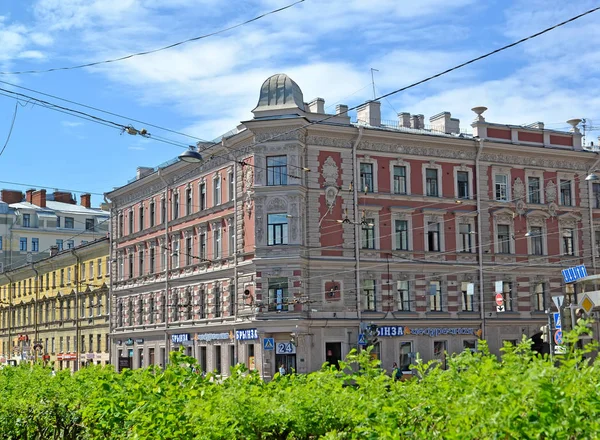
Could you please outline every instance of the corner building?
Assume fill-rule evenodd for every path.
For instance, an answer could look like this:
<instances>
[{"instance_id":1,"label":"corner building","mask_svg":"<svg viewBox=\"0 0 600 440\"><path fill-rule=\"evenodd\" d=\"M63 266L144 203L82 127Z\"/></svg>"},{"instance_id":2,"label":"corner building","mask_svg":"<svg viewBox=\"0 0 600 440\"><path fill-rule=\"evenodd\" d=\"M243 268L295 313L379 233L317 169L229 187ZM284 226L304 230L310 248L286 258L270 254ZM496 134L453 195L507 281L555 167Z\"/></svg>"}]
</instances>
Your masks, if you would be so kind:
<instances>
[{"instance_id":1,"label":"corner building","mask_svg":"<svg viewBox=\"0 0 600 440\"><path fill-rule=\"evenodd\" d=\"M90 364L103 365L109 364L109 263L109 241L107 237L54 254L55 255L0 274L0 364L39 361L53 365L57 370L68 369L75 371Z\"/></svg>"},{"instance_id":2,"label":"corner building","mask_svg":"<svg viewBox=\"0 0 600 440\"><path fill-rule=\"evenodd\" d=\"M111 257L115 262L112 275L112 355L129 359L133 368L166 362L168 352L181 346L199 361L203 369L228 374L228 366L241 361L271 378L281 364L302 373L318 370L324 361L335 363L358 345L371 324L379 326L375 351L387 370L396 362L404 368L416 357L444 360L444 354L475 348L482 335L497 354L505 341L515 342L525 335L533 338L537 349L546 351L539 334L554 295L563 293L560 269L584 263L595 272L598 245L594 229L600 193L585 177L599 163L597 154L584 150L576 119L570 132L547 130L542 123L520 126L486 122L483 107L475 108L475 120L466 132L448 111L432 116L426 126L423 115L399 114L397 121L382 121L379 102L368 102L357 110L355 122L346 114L347 106L338 105L335 114L326 114L321 97L305 104L301 88L285 74L270 76L262 86L254 115L213 145L198 145L206 160L200 165L177 161L153 169L139 168L136 180L109 193L113 209Z\"/></svg>"}]
</instances>

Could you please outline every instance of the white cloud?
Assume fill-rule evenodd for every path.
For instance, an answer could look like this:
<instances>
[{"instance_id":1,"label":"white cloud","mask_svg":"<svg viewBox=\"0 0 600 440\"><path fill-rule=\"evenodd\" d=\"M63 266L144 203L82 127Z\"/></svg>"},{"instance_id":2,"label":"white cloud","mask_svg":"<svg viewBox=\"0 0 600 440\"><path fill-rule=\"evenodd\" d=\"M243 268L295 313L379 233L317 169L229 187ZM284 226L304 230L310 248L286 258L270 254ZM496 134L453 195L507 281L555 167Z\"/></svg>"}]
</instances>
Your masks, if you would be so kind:
<instances>
[{"instance_id":1,"label":"white cloud","mask_svg":"<svg viewBox=\"0 0 600 440\"><path fill-rule=\"evenodd\" d=\"M133 145L128 147L129 150L141 151L146 150L146 148L142 146L138 145Z\"/></svg>"},{"instance_id":2,"label":"white cloud","mask_svg":"<svg viewBox=\"0 0 600 440\"><path fill-rule=\"evenodd\" d=\"M76 127L84 125L84 122L74 121L63 120L62 122L61 120L61 124L66 127Z\"/></svg>"},{"instance_id":3,"label":"white cloud","mask_svg":"<svg viewBox=\"0 0 600 440\"><path fill-rule=\"evenodd\" d=\"M36 59L38 60L47 58L45 54L39 51L35 50L25 50L27 51L20 52L17 56L18 58L25 59Z\"/></svg>"}]
</instances>

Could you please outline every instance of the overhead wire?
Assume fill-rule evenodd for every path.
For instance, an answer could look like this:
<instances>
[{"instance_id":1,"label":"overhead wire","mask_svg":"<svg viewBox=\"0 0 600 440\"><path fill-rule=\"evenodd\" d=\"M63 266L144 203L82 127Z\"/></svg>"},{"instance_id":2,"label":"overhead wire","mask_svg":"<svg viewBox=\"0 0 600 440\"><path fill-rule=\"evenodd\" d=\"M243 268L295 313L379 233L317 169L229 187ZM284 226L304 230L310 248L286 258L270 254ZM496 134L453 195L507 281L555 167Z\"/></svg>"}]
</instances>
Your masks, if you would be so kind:
<instances>
[{"instance_id":1,"label":"overhead wire","mask_svg":"<svg viewBox=\"0 0 600 440\"><path fill-rule=\"evenodd\" d=\"M15 104L14 112L12 120L6 140L2 148L2 150L0 150L0 157L3 154L10 140L13 130L17 114L18 108L18 100Z\"/></svg>"},{"instance_id":2,"label":"overhead wire","mask_svg":"<svg viewBox=\"0 0 600 440\"><path fill-rule=\"evenodd\" d=\"M227 32L259 20L263 18L277 13L293 7L305 1L306 0L299 0L287 5L267 12L245 21L222 29L198 36L190 38L155 49L143 51L115 58L75 65L71 66L50 68L49 69L29 70L6 72L0 72L0 75L16 75L40 73L78 69L117 62L166 50L188 43L204 39Z\"/></svg>"}]
</instances>

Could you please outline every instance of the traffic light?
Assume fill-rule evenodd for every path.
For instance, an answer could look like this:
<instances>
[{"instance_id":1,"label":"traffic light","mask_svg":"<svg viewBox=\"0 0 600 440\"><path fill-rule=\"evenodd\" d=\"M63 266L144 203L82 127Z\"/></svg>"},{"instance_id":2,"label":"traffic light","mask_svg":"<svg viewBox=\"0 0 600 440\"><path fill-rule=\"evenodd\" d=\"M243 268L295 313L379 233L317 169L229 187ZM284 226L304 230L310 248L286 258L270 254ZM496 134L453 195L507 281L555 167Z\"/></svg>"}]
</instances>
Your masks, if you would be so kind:
<instances>
[{"instance_id":1,"label":"traffic light","mask_svg":"<svg viewBox=\"0 0 600 440\"><path fill-rule=\"evenodd\" d=\"M548 343L549 341L549 326L547 325L543 325L545 326L540 327L540 329L542 333L542 340L544 343Z\"/></svg>"}]
</instances>

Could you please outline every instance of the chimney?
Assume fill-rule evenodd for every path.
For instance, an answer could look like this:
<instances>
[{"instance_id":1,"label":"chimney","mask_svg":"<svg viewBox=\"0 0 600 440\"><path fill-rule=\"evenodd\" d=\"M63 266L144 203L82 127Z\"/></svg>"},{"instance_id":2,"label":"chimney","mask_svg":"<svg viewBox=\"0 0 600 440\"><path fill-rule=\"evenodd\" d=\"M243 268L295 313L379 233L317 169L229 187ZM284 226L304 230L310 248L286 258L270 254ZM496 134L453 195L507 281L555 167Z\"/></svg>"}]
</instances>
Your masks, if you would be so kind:
<instances>
[{"instance_id":1,"label":"chimney","mask_svg":"<svg viewBox=\"0 0 600 440\"><path fill-rule=\"evenodd\" d=\"M84 193L86 194L81 194L80 198L81 200L81 206L85 207L86 208L90 208L91 206L91 194L89 193Z\"/></svg>"},{"instance_id":2,"label":"chimney","mask_svg":"<svg viewBox=\"0 0 600 440\"><path fill-rule=\"evenodd\" d=\"M357 119L358 123L366 124L371 126L378 127L381 125L381 103L377 101L369 101L357 108Z\"/></svg>"},{"instance_id":3,"label":"chimney","mask_svg":"<svg viewBox=\"0 0 600 440\"><path fill-rule=\"evenodd\" d=\"M308 109L310 113L324 114L325 113L324 106L325 102L323 98L319 98L317 97L308 104Z\"/></svg>"},{"instance_id":4,"label":"chimney","mask_svg":"<svg viewBox=\"0 0 600 440\"><path fill-rule=\"evenodd\" d=\"M460 121L456 118L452 118L450 112L445 111L430 117L430 121L431 127L433 131L437 131L448 134L460 134Z\"/></svg>"},{"instance_id":5,"label":"chimney","mask_svg":"<svg viewBox=\"0 0 600 440\"><path fill-rule=\"evenodd\" d=\"M50 255L51 257L56 255L58 253L59 249L57 245L54 245L50 246Z\"/></svg>"},{"instance_id":6,"label":"chimney","mask_svg":"<svg viewBox=\"0 0 600 440\"><path fill-rule=\"evenodd\" d=\"M340 104L336 105L336 115L348 116L348 106L343 104Z\"/></svg>"},{"instance_id":7,"label":"chimney","mask_svg":"<svg viewBox=\"0 0 600 440\"><path fill-rule=\"evenodd\" d=\"M76 204L76 200L74 199L72 194L70 192L58 191L54 191L53 196L54 201L59 202L70 204Z\"/></svg>"},{"instance_id":8,"label":"chimney","mask_svg":"<svg viewBox=\"0 0 600 440\"><path fill-rule=\"evenodd\" d=\"M424 127L424 117L421 113L417 115L412 115L411 120L411 128L416 129L423 129Z\"/></svg>"},{"instance_id":9,"label":"chimney","mask_svg":"<svg viewBox=\"0 0 600 440\"><path fill-rule=\"evenodd\" d=\"M398 113L399 123L399 127L410 128L411 126L411 118L410 113L406 112L400 112L402 113Z\"/></svg>"},{"instance_id":10,"label":"chimney","mask_svg":"<svg viewBox=\"0 0 600 440\"><path fill-rule=\"evenodd\" d=\"M154 172L154 168L148 167L143 167L139 166L141 167L137 167L136 176L136 180L138 180Z\"/></svg>"},{"instance_id":11,"label":"chimney","mask_svg":"<svg viewBox=\"0 0 600 440\"><path fill-rule=\"evenodd\" d=\"M36 191L32 194L32 201L31 203L37 206L44 208L46 207L46 192L45 188L40 190Z\"/></svg>"},{"instance_id":12,"label":"chimney","mask_svg":"<svg viewBox=\"0 0 600 440\"><path fill-rule=\"evenodd\" d=\"M543 122L538 121L533 123L532 123L525 126L527 128L529 128L543 130L545 125L544 124Z\"/></svg>"},{"instance_id":13,"label":"chimney","mask_svg":"<svg viewBox=\"0 0 600 440\"><path fill-rule=\"evenodd\" d=\"M3 201L8 204L18 203L22 201L23 199L23 194L21 191L4 189L0 191L2 201Z\"/></svg>"},{"instance_id":14,"label":"chimney","mask_svg":"<svg viewBox=\"0 0 600 440\"><path fill-rule=\"evenodd\" d=\"M26 192L26 198L25 198L28 203L33 203L33 196L32 198L34 191L35 193L35 189L28 189Z\"/></svg>"}]
</instances>

